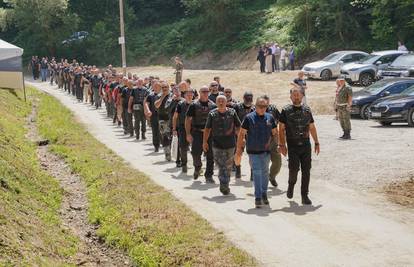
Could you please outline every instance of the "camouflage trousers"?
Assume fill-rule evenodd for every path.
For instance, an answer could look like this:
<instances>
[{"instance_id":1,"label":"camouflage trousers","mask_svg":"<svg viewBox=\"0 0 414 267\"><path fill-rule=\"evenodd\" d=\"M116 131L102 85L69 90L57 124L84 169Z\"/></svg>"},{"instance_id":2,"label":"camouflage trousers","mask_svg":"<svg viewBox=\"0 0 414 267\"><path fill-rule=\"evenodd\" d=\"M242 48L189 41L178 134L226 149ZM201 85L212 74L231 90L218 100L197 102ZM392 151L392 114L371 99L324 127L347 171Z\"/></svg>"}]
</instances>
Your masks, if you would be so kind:
<instances>
[{"instance_id":1,"label":"camouflage trousers","mask_svg":"<svg viewBox=\"0 0 414 267\"><path fill-rule=\"evenodd\" d=\"M338 119L343 130L344 131L350 131L351 129L351 124L350 117L351 119L350 113L346 108L345 106L337 106L338 114Z\"/></svg>"},{"instance_id":2,"label":"camouflage trousers","mask_svg":"<svg viewBox=\"0 0 414 267\"><path fill-rule=\"evenodd\" d=\"M171 155L171 131L169 121L164 120L160 120L159 122L159 126L161 141L165 155L167 156Z\"/></svg>"},{"instance_id":3,"label":"camouflage trousers","mask_svg":"<svg viewBox=\"0 0 414 267\"><path fill-rule=\"evenodd\" d=\"M213 154L214 160L218 167L219 172L218 173L218 177L220 181L220 184L227 185L228 185L230 181L230 177L233 165L234 159L234 154L235 148L224 149L216 148L218 147L213 147Z\"/></svg>"},{"instance_id":4,"label":"camouflage trousers","mask_svg":"<svg viewBox=\"0 0 414 267\"><path fill-rule=\"evenodd\" d=\"M273 179L279 174L281 167L282 162L281 158L281 154L278 151L278 146L277 142L272 139L270 146L270 154L271 164L270 168L269 177Z\"/></svg>"}]
</instances>

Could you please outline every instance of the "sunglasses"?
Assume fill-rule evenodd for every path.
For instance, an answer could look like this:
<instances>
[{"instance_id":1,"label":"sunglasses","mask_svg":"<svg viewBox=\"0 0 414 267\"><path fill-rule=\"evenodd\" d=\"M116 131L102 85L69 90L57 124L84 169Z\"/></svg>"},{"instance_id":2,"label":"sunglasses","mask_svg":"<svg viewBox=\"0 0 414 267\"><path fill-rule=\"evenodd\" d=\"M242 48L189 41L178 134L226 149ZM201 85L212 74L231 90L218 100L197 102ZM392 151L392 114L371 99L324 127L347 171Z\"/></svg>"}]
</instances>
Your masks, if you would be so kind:
<instances>
[{"instance_id":1,"label":"sunglasses","mask_svg":"<svg viewBox=\"0 0 414 267\"><path fill-rule=\"evenodd\" d=\"M219 85L216 84L214 85L210 85L210 87L217 87Z\"/></svg>"}]
</instances>

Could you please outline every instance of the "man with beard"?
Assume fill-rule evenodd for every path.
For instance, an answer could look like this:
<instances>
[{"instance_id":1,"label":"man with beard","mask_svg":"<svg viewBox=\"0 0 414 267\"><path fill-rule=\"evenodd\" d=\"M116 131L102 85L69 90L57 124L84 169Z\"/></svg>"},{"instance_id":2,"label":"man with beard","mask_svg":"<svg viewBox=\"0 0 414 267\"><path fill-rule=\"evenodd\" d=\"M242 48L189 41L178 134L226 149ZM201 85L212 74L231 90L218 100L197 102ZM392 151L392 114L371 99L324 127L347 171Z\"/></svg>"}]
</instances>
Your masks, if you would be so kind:
<instances>
[{"instance_id":1,"label":"man with beard","mask_svg":"<svg viewBox=\"0 0 414 267\"><path fill-rule=\"evenodd\" d=\"M207 86L203 86L200 90L199 99L194 102L189 106L187 111L185 123L186 137L188 142L192 144L192 149L191 153L193 158L194 172L193 178L197 180L201 172L202 164L201 158L203 150L202 148L203 140L203 134L209 112L217 107L208 97L209 89ZM204 175L207 183L214 183L213 177L214 162L212 150L208 150L206 154L207 163L206 170ZM207 142L211 145L211 137Z\"/></svg>"},{"instance_id":2,"label":"man with beard","mask_svg":"<svg viewBox=\"0 0 414 267\"><path fill-rule=\"evenodd\" d=\"M290 96L292 103L283 108L280 118L279 135L279 146L281 154L285 156L288 155L289 161L289 176L287 196L290 200L293 197L294 189L297 179L298 172L300 167L302 173L301 188L302 204L311 205L312 203L308 196L309 190L311 159L312 150L310 140L310 134L314 141L315 145L314 152L318 155L320 151L320 146L316 129L311 111L309 107L302 104L303 95L302 90L298 88L291 89L291 96Z\"/></svg>"},{"instance_id":3,"label":"man with beard","mask_svg":"<svg viewBox=\"0 0 414 267\"><path fill-rule=\"evenodd\" d=\"M136 89L132 90L131 94L129 98L129 112L134 115L135 121L135 129L136 139L139 140L140 132L141 131L142 140L146 139L145 132L146 134L146 122L144 105L145 99L148 95L148 91L143 87L144 80L139 78L136 83ZM132 125L131 127L131 136L133 136ZM131 120L132 123L132 117Z\"/></svg>"},{"instance_id":4,"label":"man with beard","mask_svg":"<svg viewBox=\"0 0 414 267\"><path fill-rule=\"evenodd\" d=\"M188 108L193 101L194 94L192 89L187 89L184 95L184 99L179 102L174 113L173 120L173 135L176 136L178 135L179 144L181 160L182 170L183 173L187 173L187 155L189 144L186 139L185 121L186 115Z\"/></svg>"},{"instance_id":5,"label":"man with beard","mask_svg":"<svg viewBox=\"0 0 414 267\"><path fill-rule=\"evenodd\" d=\"M229 185L231 172L234 161L234 156L236 141L235 135L241 123L234 109L227 107L227 101L225 96L221 95L216 98L217 109L212 110L208 115L207 121L205 127L203 137L203 149L206 154L212 149L215 163L218 166L219 172L218 176L220 181L220 192L224 195L228 195L230 191ZM210 146L208 142L211 133L212 139L212 146Z\"/></svg>"},{"instance_id":6,"label":"man with beard","mask_svg":"<svg viewBox=\"0 0 414 267\"><path fill-rule=\"evenodd\" d=\"M209 89L210 93L208 97L208 99L214 103L216 102L216 99L217 97L220 93L218 88L219 84L215 81L214 81L210 83L210 85Z\"/></svg>"},{"instance_id":7,"label":"man with beard","mask_svg":"<svg viewBox=\"0 0 414 267\"><path fill-rule=\"evenodd\" d=\"M243 98L243 102L238 103L234 105L233 106L233 110L234 108L240 120L242 123L244 119L247 114L254 111L253 100L253 94L250 92L245 92ZM236 164L236 173L235 175L237 179L241 179L241 166Z\"/></svg>"}]
</instances>

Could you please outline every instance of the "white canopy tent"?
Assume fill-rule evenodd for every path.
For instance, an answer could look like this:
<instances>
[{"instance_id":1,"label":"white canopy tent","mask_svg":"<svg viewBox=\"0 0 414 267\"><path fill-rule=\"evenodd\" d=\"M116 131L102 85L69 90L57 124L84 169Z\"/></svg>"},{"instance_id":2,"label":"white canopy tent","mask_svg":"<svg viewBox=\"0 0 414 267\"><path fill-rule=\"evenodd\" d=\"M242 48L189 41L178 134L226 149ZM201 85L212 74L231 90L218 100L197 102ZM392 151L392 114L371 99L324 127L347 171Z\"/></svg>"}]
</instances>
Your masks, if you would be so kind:
<instances>
[{"instance_id":1,"label":"white canopy tent","mask_svg":"<svg viewBox=\"0 0 414 267\"><path fill-rule=\"evenodd\" d=\"M22 59L21 57L23 53L23 49L16 46L5 41L0 38L0 88L24 89L24 81L22 65Z\"/></svg>"}]
</instances>

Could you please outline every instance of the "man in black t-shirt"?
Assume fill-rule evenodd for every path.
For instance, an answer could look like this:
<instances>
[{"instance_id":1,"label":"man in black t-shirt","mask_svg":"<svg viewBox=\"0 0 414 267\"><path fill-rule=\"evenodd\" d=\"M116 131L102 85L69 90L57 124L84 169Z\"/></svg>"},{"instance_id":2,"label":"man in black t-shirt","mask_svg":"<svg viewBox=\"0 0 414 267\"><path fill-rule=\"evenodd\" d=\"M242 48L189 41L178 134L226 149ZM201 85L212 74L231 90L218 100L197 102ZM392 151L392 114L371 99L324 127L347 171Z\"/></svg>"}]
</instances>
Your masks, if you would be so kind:
<instances>
[{"instance_id":1,"label":"man in black t-shirt","mask_svg":"<svg viewBox=\"0 0 414 267\"><path fill-rule=\"evenodd\" d=\"M143 79L138 79L136 83L137 87L133 89L130 95L129 99L128 112L134 116L135 120L135 129L136 139L138 140L141 132L142 139L145 140L146 138L145 134L146 130L146 121L144 105L145 100L148 95L148 90L144 87L144 83ZM133 130L131 134L133 136Z\"/></svg>"},{"instance_id":2,"label":"man in black t-shirt","mask_svg":"<svg viewBox=\"0 0 414 267\"><path fill-rule=\"evenodd\" d=\"M122 121L124 133L125 135L129 133L132 138L133 134L132 115L132 114L129 110L129 99L133 90L134 90L133 85L133 81L126 78L123 79L126 79L125 83L126 85L122 87L121 92L122 112Z\"/></svg>"},{"instance_id":3,"label":"man in black t-shirt","mask_svg":"<svg viewBox=\"0 0 414 267\"><path fill-rule=\"evenodd\" d=\"M230 193L229 185L231 172L234 161L234 156L236 141L235 135L241 123L234 109L226 107L227 101L225 96L221 95L216 98L217 108L211 111L208 116L203 136L203 149L206 153L212 149L215 163L218 166L219 172L218 176L220 181L220 191L225 195ZM211 133L212 139L212 147L207 143Z\"/></svg>"},{"instance_id":4,"label":"man in black t-shirt","mask_svg":"<svg viewBox=\"0 0 414 267\"><path fill-rule=\"evenodd\" d=\"M147 111L146 112L146 117L150 117L150 121L152 130L152 139L155 151L156 152L160 151L159 150L160 142L160 134L159 123L158 112L155 106L155 101L156 101L161 90L161 86L159 82L155 80L151 81L151 86L153 91L149 93L145 100L144 107Z\"/></svg>"},{"instance_id":5,"label":"man in black t-shirt","mask_svg":"<svg viewBox=\"0 0 414 267\"><path fill-rule=\"evenodd\" d=\"M285 156L288 154L289 162L289 183L287 192L287 196L290 200L293 196L294 187L296 183L299 169L301 169L302 175L301 188L302 204L309 205L312 203L308 196L309 189L311 162L311 156L312 152L310 140L311 135L315 144L315 153L319 155L320 147L316 129L311 111L309 107L302 104L303 95L301 90L297 88L291 90L291 96L292 104L286 106L283 109L280 116L279 127L279 146L281 154Z\"/></svg>"},{"instance_id":6,"label":"man in black t-shirt","mask_svg":"<svg viewBox=\"0 0 414 267\"><path fill-rule=\"evenodd\" d=\"M216 101L217 96L220 95L219 89L218 88L219 84L215 81L214 81L210 83L210 89L209 87L210 93L208 97L209 100L215 103Z\"/></svg>"},{"instance_id":7,"label":"man in black t-shirt","mask_svg":"<svg viewBox=\"0 0 414 267\"><path fill-rule=\"evenodd\" d=\"M202 165L201 156L203 151L202 147L203 141L203 134L209 112L217 107L213 102L208 99L209 90L207 86L203 86L200 90L200 98L191 104L188 109L186 116L185 124L185 128L187 137L187 141L192 144L191 155L192 153L194 168L194 179L198 179L200 174ZM212 150L210 149L206 154L207 163L206 170L204 175L207 183L214 183L213 177L214 162ZM211 143L211 138L206 141Z\"/></svg>"},{"instance_id":8,"label":"man in black t-shirt","mask_svg":"<svg viewBox=\"0 0 414 267\"><path fill-rule=\"evenodd\" d=\"M157 97L157 99L154 104L158 112L159 126L161 140L166 160L171 162L171 139L172 135L171 134L170 119L171 113L170 106L172 102L172 96L169 85L165 82L161 82L161 93Z\"/></svg>"}]
</instances>

